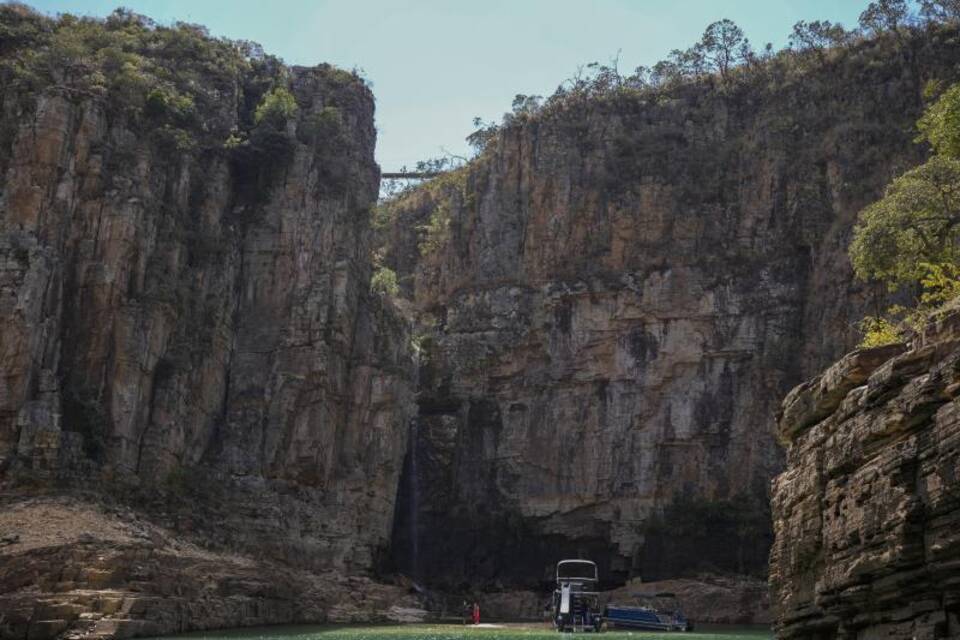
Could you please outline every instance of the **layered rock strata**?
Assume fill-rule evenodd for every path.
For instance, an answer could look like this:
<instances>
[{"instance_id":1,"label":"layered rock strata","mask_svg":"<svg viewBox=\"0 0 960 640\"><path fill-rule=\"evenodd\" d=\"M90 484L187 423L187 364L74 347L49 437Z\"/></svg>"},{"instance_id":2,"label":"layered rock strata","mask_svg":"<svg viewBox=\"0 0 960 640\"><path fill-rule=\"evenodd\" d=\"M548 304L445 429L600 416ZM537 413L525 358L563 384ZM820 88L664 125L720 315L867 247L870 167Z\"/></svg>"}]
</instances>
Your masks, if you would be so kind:
<instances>
[{"instance_id":1,"label":"layered rock strata","mask_svg":"<svg viewBox=\"0 0 960 640\"><path fill-rule=\"evenodd\" d=\"M4 638L49 638L53 637L120 638L142 635L161 635L192 630L289 623L409 622L422 619L427 615L409 589L381 584L364 575L347 575L340 571L302 568L296 564L255 557L249 554L197 545L207 541L158 525L131 508L70 497L35 498L4 504L0 519L0 579L6 592L0 597L0 627Z\"/></svg>"},{"instance_id":2,"label":"layered rock strata","mask_svg":"<svg viewBox=\"0 0 960 640\"><path fill-rule=\"evenodd\" d=\"M896 43L889 37L833 52L823 63L786 57L749 70L729 85L709 80L662 91L612 91L597 97L572 94L531 115L519 112L470 165L400 198L388 213L383 232L387 263L399 273L401 290L420 312L422 357L418 440L412 444L419 476L403 481L417 506L402 496L394 544L397 565L444 585L481 584L491 588L548 585L553 563L564 555L595 558L608 585L636 576L655 579L709 572L764 574L769 543L768 484L784 463L768 425L786 391L855 344L855 324L878 295L854 282L846 253L857 211L880 195L885 182L921 157L912 140L926 78L953 79L960 54L955 30L937 28ZM418 536L420 566L410 567L412 536Z\"/></svg>"},{"instance_id":3,"label":"layered rock strata","mask_svg":"<svg viewBox=\"0 0 960 640\"><path fill-rule=\"evenodd\" d=\"M770 582L779 638L946 638L960 635L960 496L957 492L960 457L960 316L955 312L933 324L910 344L855 351L817 377L793 390L785 400L776 431L787 447L787 470L773 482L772 506L776 539L771 553Z\"/></svg>"}]
</instances>

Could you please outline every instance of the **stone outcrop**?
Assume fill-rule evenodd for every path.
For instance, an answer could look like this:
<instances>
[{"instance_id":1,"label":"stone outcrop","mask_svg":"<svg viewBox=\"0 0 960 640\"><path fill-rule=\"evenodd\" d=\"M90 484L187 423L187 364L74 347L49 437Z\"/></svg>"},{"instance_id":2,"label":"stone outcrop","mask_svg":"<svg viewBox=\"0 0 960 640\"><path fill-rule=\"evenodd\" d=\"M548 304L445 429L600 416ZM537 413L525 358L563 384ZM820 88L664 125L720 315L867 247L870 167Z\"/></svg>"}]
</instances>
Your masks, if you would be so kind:
<instances>
[{"instance_id":1,"label":"stone outcrop","mask_svg":"<svg viewBox=\"0 0 960 640\"><path fill-rule=\"evenodd\" d=\"M888 179L921 157L912 140L925 77L953 80L959 53L955 31L940 30L895 43L890 38L859 44L808 67L774 61L726 87L709 80L670 90L560 99L533 115L519 113L470 165L400 197L387 213L382 233L385 257L420 316L421 372L416 454L418 474L402 494L394 543L396 565L445 585L482 584L494 590L547 583L554 561L566 555L594 558L612 585L636 575L656 579L710 572L764 574L769 543L768 484L784 463L768 424L786 391L853 346L856 323L875 294L853 281L846 250L857 211L878 196ZM418 567L411 567L412 536L418 537Z\"/></svg>"},{"instance_id":2,"label":"stone outcrop","mask_svg":"<svg viewBox=\"0 0 960 640\"><path fill-rule=\"evenodd\" d=\"M129 508L62 498L32 498L13 504L4 502L0 520L0 581L9 592L0 596L0 630L5 638L45 638L66 633L75 637L103 638L169 634L188 630L289 623L409 622L427 615L409 589L380 584L366 576L350 576L334 570L319 571L239 553L201 547L172 529L159 526Z\"/></svg>"},{"instance_id":3,"label":"stone outcrop","mask_svg":"<svg viewBox=\"0 0 960 640\"><path fill-rule=\"evenodd\" d=\"M370 293L370 211L378 194L372 95L358 77L328 66L277 71L297 107L282 129L265 132L263 148L230 142L268 86L255 86L242 69L224 83L222 61L195 78L196 86L216 93L194 129L169 142L169 129L117 106L118 96L56 83L28 89L0 67L0 327L0 511L17 508L31 496L65 494L132 508L164 539L158 543L136 539L102 547L98 538L24 551L21 543L0 548L0 636L44 638L80 622L80 613L103 614L99 587L139 592L127 618L148 616L150 598L164 598L183 572L200 571L174 549L209 549L208 568L224 559L209 590L188 575L176 597L188 604L201 586L203 603L176 605L144 628L155 632L262 621L326 620L337 600L356 597L345 576L369 575L390 538L397 485L412 411L415 368L406 323L379 297ZM306 608L290 608L290 600L301 587L312 593L311 573L341 576L336 588ZM280 604L252 605L261 614L233 617L248 596L255 602L258 584ZM57 592L57 612L45 609L48 592Z\"/></svg>"},{"instance_id":4,"label":"stone outcrop","mask_svg":"<svg viewBox=\"0 0 960 640\"><path fill-rule=\"evenodd\" d=\"M778 436L788 445L787 468L773 483L772 507L776 539L771 553L770 582L779 638L945 638L960 635L960 498L956 492L960 456L960 314L953 312L933 323L909 345L895 345L851 353L813 380L796 388L786 399L777 426Z\"/></svg>"}]
</instances>

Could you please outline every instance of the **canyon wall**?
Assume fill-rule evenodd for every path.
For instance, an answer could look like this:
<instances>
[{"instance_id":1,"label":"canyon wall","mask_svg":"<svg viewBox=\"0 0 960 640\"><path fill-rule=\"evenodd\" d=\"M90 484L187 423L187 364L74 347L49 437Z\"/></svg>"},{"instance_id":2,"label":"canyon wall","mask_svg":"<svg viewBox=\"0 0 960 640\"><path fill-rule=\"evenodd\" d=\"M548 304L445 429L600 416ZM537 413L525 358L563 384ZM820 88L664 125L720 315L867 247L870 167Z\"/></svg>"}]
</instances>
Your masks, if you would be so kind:
<instances>
[{"instance_id":1,"label":"canyon wall","mask_svg":"<svg viewBox=\"0 0 960 640\"><path fill-rule=\"evenodd\" d=\"M814 379L795 388L784 401L776 431L787 446L787 469L773 483L772 507L776 537L771 555L770 580L779 638L948 638L960 634L960 496L957 491L960 451L960 315L955 311L931 324L913 343L852 352Z\"/></svg>"},{"instance_id":2,"label":"canyon wall","mask_svg":"<svg viewBox=\"0 0 960 640\"><path fill-rule=\"evenodd\" d=\"M825 54L787 55L739 68L730 80L708 78L661 90L622 89L553 101L537 113L517 113L472 163L409 192L372 215L378 188L372 94L355 75L329 67L288 68L248 44L216 41L194 26L157 27L121 11L105 22L41 18L16 5L2 5L0 55L0 637L33 640L71 633L107 637L266 623L406 619L422 615L408 589L375 583L376 573L399 571L443 590L535 590L563 555L595 558L606 585L716 573L763 577L771 538L768 485L785 461L770 426L783 394L847 350L857 339L854 323L885 295L853 282L845 251L857 212L924 152L911 144L928 80L956 81L960 39L953 26L885 36ZM808 472L814 436L832 422L834 392L807 413L803 390L785 410L790 469L776 485L773 582L784 634L898 623L917 628L953 623L944 591L923 591L940 603L891 618L847 616L892 596L913 573L884 574L834 553L839 545L795 552L791 546L826 513L784 478ZM944 373L912 403L877 441L882 448L947 411L952 392ZM886 478L878 486L903 522L885 541L912 535L933 485L901 505ZM400 306L417 320L412 330L389 298L369 289L374 259L399 274ZM861 412L881 407L901 388L886 378L879 397L845 387L859 372L840 384ZM731 598L755 592L756 580L707 578ZM920 369L948 361L946 347L920 346ZM863 459L850 457L830 477L856 472ZM929 553L952 554L948 538ZM857 356L861 370L880 352ZM757 615L745 604L736 619Z\"/></svg>"},{"instance_id":3,"label":"canyon wall","mask_svg":"<svg viewBox=\"0 0 960 640\"><path fill-rule=\"evenodd\" d=\"M784 393L856 343L855 323L881 295L854 282L845 252L858 210L878 197L887 181L922 157L912 139L926 81L955 79L960 50L956 30L937 27L904 40L886 37L833 52L823 60L785 56L741 71L729 83L713 78L664 90L611 90L600 96L567 96L532 114L518 113L471 164L401 196L381 214L384 263L398 272L401 292L419 313L421 360L419 415L395 525L394 564L439 586L478 585L492 589L545 584L557 559L575 554L598 560L605 581L669 578L707 572L764 575L771 536L767 503L769 481L784 465L770 426Z\"/></svg>"},{"instance_id":4,"label":"canyon wall","mask_svg":"<svg viewBox=\"0 0 960 640\"><path fill-rule=\"evenodd\" d=\"M6 514L58 508L55 495L66 494L91 522L147 519L138 536L98 536L98 527L64 536L31 528L31 518L5 523L9 537L0 554L0 637L43 637L78 622L80 613L149 621L125 633L158 633L198 627L326 619L337 599L352 598L355 591L331 579L309 607L294 606L310 576L290 579L291 571L367 575L390 540L396 492L413 403L414 365L407 326L386 301L370 293L370 212L378 194L373 96L357 76L328 66L287 69L259 53L248 59L231 58L234 44L218 44L188 25L153 31L137 19L89 29L103 40L121 32L185 47L171 80L199 92L176 100L157 68L169 53L121 52L159 79L141 109L120 90L140 77L99 80L112 69L107 58L100 76L53 69L51 78L38 80L16 65L21 50L3 50L0 138L0 484ZM284 88L295 102L284 122L270 127L259 109L271 85ZM59 52L63 33L87 33L66 19L57 24L8 6L4 20L33 20L51 35L50 52ZM177 546L233 555L229 562L206 558L218 572L169 577L192 569ZM106 589L121 603L103 610L90 592ZM192 122L172 108L202 112Z\"/></svg>"}]
</instances>

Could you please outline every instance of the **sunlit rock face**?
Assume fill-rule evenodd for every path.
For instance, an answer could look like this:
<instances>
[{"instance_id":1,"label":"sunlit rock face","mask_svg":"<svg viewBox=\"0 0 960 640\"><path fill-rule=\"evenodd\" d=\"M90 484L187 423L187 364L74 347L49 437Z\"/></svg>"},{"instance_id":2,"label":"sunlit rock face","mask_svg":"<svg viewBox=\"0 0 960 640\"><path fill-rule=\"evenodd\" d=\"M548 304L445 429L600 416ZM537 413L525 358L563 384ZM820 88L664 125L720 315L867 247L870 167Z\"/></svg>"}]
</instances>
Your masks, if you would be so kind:
<instances>
[{"instance_id":1,"label":"sunlit rock face","mask_svg":"<svg viewBox=\"0 0 960 640\"><path fill-rule=\"evenodd\" d=\"M957 567L960 562L960 504L957 493L957 475L960 470L960 316L955 312L933 324L909 345L895 345L850 353L817 377L797 387L787 396L776 428L787 447L787 469L773 482L772 509L776 537L770 560L770 585L779 638L859 637L942 638L955 636L960 630L957 611L958 593Z\"/></svg>"},{"instance_id":2,"label":"sunlit rock face","mask_svg":"<svg viewBox=\"0 0 960 640\"><path fill-rule=\"evenodd\" d=\"M418 442L418 568L410 567L411 505L401 492L394 542L395 564L442 584L529 585L545 582L556 559L578 554L598 560L606 580L674 577L706 571L764 574L770 539L768 485L784 463L770 425L785 392L856 343L855 323L878 294L854 282L845 252L857 212L880 194L886 181L919 160L923 151L912 142L926 77L952 78L959 53L955 32L938 32L910 39L901 50L890 40L863 43L823 63L788 67L776 61L727 87L713 80L646 97L629 94L570 101L532 117L521 116L469 167L401 197L383 234L388 263L400 273L402 291L418 308L422 328Z\"/></svg>"},{"instance_id":3,"label":"sunlit rock face","mask_svg":"<svg viewBox=\"0 0 960 640\"><path fill-rule=\"evenodd\" d=\"M216 147L183 152L162 147L143 121L118 114L107 98L51 88L21 95L12 83L2 92L0 186L0 471L6 510L37 492L82 492L86 499L128 504L162 527L164 536L183 536L185 542L241 555L242 575L220 570L223 586L208 591L183 576L184 593L204 593L206 606L136 607L126 618L165 620L122 633L150 633L219 625L211 612L235 595L254 603L221 610L248 612L220 625L307 621L292 605L305 578L283 585L287 565L306 572L368 573L390 538L396 492L413 404L414 365L407 326L388 305L370 291L370 211L378 193L372 94L356 77L328 66L289 69L286 76L298 113L279 134L285 152L276 158L249 158L222 146L241 110L245 77L225 88L215 110L202 114L205 130L224 132ZM96 538L75 553L70 543L61 548L77 577L48 576L58 563L36 561L37 548L10 547L0 563L0 599L8 597L2 632L17 635L37 620L64 620L67 627L93 606L88 601L54 615L34 605L48 593L20 594L31 586L13 578L35 570L34 587L52 590L68 603L71 590L124 589L139 579L129 565L171 552L169 538L111 557L111 581L86 580L86 564L98 554ZM306 617L319 622L339 599L354 597L346 585ZM335 133L320 140L314 123L335 113ZM139 595L149 596L171 580L150 580L144 573ZM56 622L49 636L67 628ZM47 634L34 626L31 637Z\"/></svg>"}]
</instances>

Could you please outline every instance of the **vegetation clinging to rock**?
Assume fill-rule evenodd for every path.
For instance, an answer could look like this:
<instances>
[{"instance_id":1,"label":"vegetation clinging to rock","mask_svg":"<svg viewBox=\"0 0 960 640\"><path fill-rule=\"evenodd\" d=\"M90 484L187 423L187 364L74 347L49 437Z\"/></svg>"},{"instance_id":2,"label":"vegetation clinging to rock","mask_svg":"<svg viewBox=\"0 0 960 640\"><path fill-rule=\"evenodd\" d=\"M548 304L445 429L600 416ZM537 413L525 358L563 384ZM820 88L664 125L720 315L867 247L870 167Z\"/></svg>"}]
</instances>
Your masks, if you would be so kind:
<instances>
[{"instance_id":1,"label":"vegetation clinging to rock","mask_svg":"<svg viewBox=\"0 0 960 640\"><path fill-rule=\"evenodd\" d=\"M285 87L279 86L272 89L265 94L255 110L254 115L254 124L268 124L279 129L286 125L287 121L295 115L298 108L294 96Z\"/></svg>"},{"instance_id":2,"label":"vegetation clinging to rock","mask_svg":"<svg viewBox=\"0 0 960 640\"><path fill-rule=\"evenodd\" d=\"M65 14L55 19L43 16L22 4L0 4L0 54L0 87L27 100L42 90L57 90L73 97L102 98L113 111L122 114L144 129L177 130L189 136L194 146L218 146L228 137L238 109L223 99L233 93L239 81L243 95L254 99L240 101L241 126L254 125L253 105L258 104L261 94L277 81L283 65L277 58L265 55L257 44L211 37L204 27L178 22L171 26L158 25L150 19L120 8L103 20Z\"/></svg>"},{"instance_id":3,"label":"vegetation clinging to rock","mask_svg":"<svg viewBox=\"0 0 960 640\"><path fill-rule=\"evenodd\" d=\"M93 99L105 105L111 115L125 118L131 130L146 132L162 151L178 154L225 149L245 177L250 163L282 164L293 144L285 125L298 114L299 107L291 89L289 74L279 58L265 54L257 43L211 37L204 27L180 22L167 26L125 9L118 9L104 19L66 15L49 18L20 3L0 4L0 84L5 100L17 100L27 104L44 92L57 92L76 100ZM329 106L305 119L303 137L314 144L336 140L341 124L341 115L336 106ZM356 74L327 67L324 72L336 84L360 81Z\"/></svg>"},{"instance_id":4,"label":"vegetation clinging to rock","mask_svg":"<svg viewBox=\"0 0 960 640\"><path fill-rule=\"evenodd\" d=\"M395 297L399 294L399 287L396 272L388 267L382 266L375 270L371 278L370 286L372 291L382 296Z\"/></svg>"},{"instance_id":5,"label":"vegetation clinging to rock","mask_svg":"<svg viewBox=\"0 0 960 640\"><path fill-rule=\"evenodd\" d=\"M918 141L928 141L935 153L929 160L892 181L883 198L862 211L849 252L856 274L862 280L884 282L891 291L903 288L918 289L920 293L913 307L894 306L887 310L886 317L877 316L865 319L860 325L864 335L863 346L877 346L902 339L902 332L894 326L901 319L915 330L921 330L928 317L953 302L960 294L960 85L955 85L945 91L926 111L918 123L920 134Z\"/></svg>"}]
</instances>

